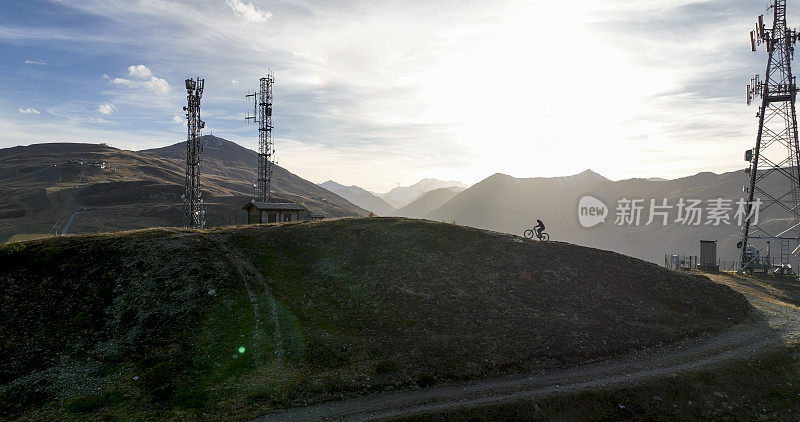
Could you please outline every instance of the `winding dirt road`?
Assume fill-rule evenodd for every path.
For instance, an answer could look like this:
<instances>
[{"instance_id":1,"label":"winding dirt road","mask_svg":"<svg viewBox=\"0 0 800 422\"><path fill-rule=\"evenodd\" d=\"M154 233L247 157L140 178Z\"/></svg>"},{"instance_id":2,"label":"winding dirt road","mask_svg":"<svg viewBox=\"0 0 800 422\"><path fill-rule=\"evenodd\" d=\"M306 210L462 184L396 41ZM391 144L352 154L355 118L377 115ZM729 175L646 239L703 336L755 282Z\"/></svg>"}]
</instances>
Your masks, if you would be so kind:
<instances>
[{"instance_id":1,"label":"winding dirt road","mask_svg":"<svg viewBox=\"0 0 800 422\"><path fill-rule=\"evenodd\" d=\"M800 297L787 296L786 291L769 287L749 279L725 275L710 275L714 281L727 285L745 295L761 316L759 321L738 326L719 334L684 341L653 350L569 369L518 377L478 381L457 385L445 385L431 388L373 395L275 412L255 420L260 421L303 421L336 420L361 421L413 415L433 411L511 402L522 399L539 398L559 394L618 387L670 376L682 372L711 367L731 359L747 357L779 345L800 340ZM799 288L791 294L800 293Z\"/></svg>"}]
</instances>

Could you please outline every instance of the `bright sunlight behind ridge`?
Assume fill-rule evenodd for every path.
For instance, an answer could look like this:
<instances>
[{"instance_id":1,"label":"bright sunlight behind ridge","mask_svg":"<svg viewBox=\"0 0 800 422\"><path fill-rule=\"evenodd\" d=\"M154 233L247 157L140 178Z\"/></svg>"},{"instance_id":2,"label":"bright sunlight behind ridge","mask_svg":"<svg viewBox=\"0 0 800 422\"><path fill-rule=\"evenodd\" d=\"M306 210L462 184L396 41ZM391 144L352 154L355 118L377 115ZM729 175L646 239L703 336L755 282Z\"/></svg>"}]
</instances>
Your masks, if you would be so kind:
<instances>
[{"instance_id":1,"label":"bright sunlight behind ridge","mask_svg":"<svg viewBox=\"0 0 800 422\"><path fill-rule=\"evenodd\" d=\"M632 177L679 177L705 170L724 171L736 169L741 151L752 144L753 126L743 100L742 77L763 66L761 59L747 51L747 36L740 30L750 26L753 8L748 1L506 1L324 2L220 0L192 2L192 8L178 1L12 1L0 18L0 125L6 129L0 147L55 141L104 142L125 149L151 148L184 139L180 110L182 83L188 69L207 78L205 119L209 129L252 149L257 143L243 124L242 96L268 63L277 78L275 101L279 161L317 183L330 179L379 191L413 183L423 176L473 183L499 170L517 177L573 174L589 168L613 179ZM702 166L690 160L699 154L709 158ZM536 156L548 158L532 166Z\"/></svg>"}]
</instances>

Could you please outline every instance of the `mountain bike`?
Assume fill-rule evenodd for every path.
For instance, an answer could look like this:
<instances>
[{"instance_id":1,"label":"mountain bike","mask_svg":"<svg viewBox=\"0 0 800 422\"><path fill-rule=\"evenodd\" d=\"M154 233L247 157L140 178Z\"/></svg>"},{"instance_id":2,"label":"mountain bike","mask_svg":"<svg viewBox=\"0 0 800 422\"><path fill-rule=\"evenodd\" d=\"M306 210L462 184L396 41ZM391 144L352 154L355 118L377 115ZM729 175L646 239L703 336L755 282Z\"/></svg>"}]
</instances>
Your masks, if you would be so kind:
<instances>
[{"instance_id":1,"label":"mountain bike","mask_svg":"<svg viewBox=\"0 0 800 422\"><path fill-rule=\"evenodd\" d=\"M532 229L529 229L524 231L524 237L528 239L532 239L535 237L540 241L545 242L549 242L550 238L549 234L543 231L541 233L537 233L537 231Z\"/></svg>"}]
</instances>

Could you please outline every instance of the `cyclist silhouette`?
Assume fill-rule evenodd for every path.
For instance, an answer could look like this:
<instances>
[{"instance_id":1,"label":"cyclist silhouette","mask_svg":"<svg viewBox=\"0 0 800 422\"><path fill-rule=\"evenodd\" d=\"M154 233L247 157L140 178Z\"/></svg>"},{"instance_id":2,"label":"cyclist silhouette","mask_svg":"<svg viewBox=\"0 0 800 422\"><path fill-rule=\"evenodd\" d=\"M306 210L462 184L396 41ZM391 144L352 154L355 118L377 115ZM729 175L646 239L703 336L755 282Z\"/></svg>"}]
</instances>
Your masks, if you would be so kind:
<instances>
[{"instance_id":1,"label":"cyclist silhouette","mask_svg":"<svg viewBox=\"0 0 800 422\"><path fill-rule=\"evenodd\" d=\"M537 224L534 228L534 231L535 229L537 233L537 237L541 237L541 233L545 230L545 226L543 222L539 219L537 219Z\"/></svg>"}]
</instances>

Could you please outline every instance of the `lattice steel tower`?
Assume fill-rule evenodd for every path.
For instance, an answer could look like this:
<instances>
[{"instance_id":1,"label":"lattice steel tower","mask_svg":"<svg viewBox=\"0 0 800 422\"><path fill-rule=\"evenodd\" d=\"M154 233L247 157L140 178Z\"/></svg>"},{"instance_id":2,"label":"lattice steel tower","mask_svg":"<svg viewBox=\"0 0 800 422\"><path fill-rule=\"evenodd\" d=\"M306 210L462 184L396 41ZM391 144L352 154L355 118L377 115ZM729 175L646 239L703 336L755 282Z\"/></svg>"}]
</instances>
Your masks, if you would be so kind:
<instances>
[{"instance_id":1,"label":"lattice steel tower","mask_svg":"<svg viewBox=\"0 0 800 422\"><path fill-rule=\"evenodd\" d=\"M260 91L252 94L246 95L246 97L252 97L254 104L254 111L253 116L247 116L245 120L251 120L259 124L259 150L258 177L254 199L255 201L266 202L270 199L271 193L271 180L273 168L274 148L272 133L273 128L272 121L273 89L274 79L274 75L270 72L267 77L260 78Z\"/></svg>"},{"instance_id":2,"label":"lattice steel tower","mask_svg":"<svg viewBox=\"0 0 800 422\"><path fill-rule=\"evenodd\" d=\"M786 20L786 0L774 0L771 6L773 17L773 28L765 28L763 15L759 17L754 31L750 33L752 50L756 51L758 46L765 45L768 56L765 78L762 82L757 74L747 87L747 101L749 105L756 97L761 97L761 105L758 113L759 125L755 148L745 152L745 159L750 162L749 172L750 178L747 209L748 213L742 232L740 260L743 269L751 268L757 260L748 250L748 244L758 248L761 244L754 244L753 240L760 240L762 245L780 243L780 263L785 269L796 250L800 236L800 171L798 167L800 152L798 145L797 121L795 105L797 90L795 78L792 74L791 64L797 35L796 31L788 28ZM754 198L762 200L757 223L753 217Z\"/></svg>"},{"instance_id":3,"label":"lattice steel tower","mask_svg":"<svg viewBox=\"0 0 800 422\"><path fill-rule=\"evenodd\" d=\"M203 148L201 137L201 131L205 125L200 116L201 99L204 86L204 79L186 79L185 84L187 92L188 105L182 109L186 110L188 134L187 138L185 192L183 198L185 202L184 227L203 228L205 224L205 212L202 208L202 202L200 188L200 165Z\"/></svg>"}]
</instances>

